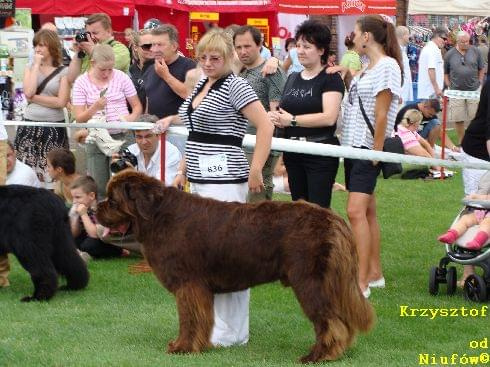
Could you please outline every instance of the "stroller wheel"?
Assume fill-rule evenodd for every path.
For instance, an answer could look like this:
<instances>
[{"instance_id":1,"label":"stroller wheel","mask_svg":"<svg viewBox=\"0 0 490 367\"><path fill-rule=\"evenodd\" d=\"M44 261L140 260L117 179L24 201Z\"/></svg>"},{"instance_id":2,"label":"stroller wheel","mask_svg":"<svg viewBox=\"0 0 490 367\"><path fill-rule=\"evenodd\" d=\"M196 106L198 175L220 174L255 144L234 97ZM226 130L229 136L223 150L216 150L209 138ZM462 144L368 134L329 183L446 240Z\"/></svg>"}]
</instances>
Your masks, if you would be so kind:
<instances>
[{"instance_id":1,"label":"stroller wheel","mask_svg":"<svg viewBox=\"0 0 490 367\"><path fill-rule=\"evenodd\" d=\"M429 274L429 293L432 295L436 295L438 294L439 284L438 277L437 279L438 273L438 267L435 267L435 266L431 268Z\"/></svg>"},{"instance_id":2,"label":"stroller wheel","mask_svg":"<svg viewBox=\"0 0 490 367\"><path fill-rule=\"evenodd\" d=\"M464 294L466 299L477 302L485 302L487 299L487 291L486 284L483 278L476 274L471 274L466 280L464 286Z\"/></svg>"},{"instance_id":3,"label":"stroller wheel","mask_svg":"<svg viewBox=\"0 0 490 367\"><path fill-rule=\"evenodd\" d=\"M452 295L456 292L457 282L457 272L455 267L452 266L448 268L447 269L446 279L447 283L447 295Z\"/></svg>"}]
</instances>

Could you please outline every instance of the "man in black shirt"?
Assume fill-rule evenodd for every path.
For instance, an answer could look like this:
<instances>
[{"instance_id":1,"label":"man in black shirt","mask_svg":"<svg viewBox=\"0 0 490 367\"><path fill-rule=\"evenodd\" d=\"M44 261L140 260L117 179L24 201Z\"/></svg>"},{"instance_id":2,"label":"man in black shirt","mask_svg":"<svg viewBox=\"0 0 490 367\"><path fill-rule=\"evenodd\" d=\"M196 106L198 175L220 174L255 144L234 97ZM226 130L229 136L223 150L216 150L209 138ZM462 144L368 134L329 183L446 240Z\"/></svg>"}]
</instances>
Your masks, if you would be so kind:
<instances>
[{"instance_id":1,"label":"man in black shirt","mask_svg":"<svg viewBox=\"0 0 490 367\"><path fill-rule=\"evenodd\" d=\"M187 89L184 83L187 72L196 67L195 62L188 58L179 55L178 50L178 34L177 30L173 25L167 24L164 24L151 30L152 40L151 50L155 58L154 67L148 69L145 80L145 88L148 104L148 113L156 116L161 119L172 115L176 115L180 106L188 94ZM182 153L185 146L185 139L175 136L169 136L169 141L178 147Z\"/></svg>"},{"instance_id":2,"label":"man in black shirt","mask_svg":"<svg viewBox=\"0 0 490 367\"><path fill-rule=\"evenodd\" d=\"M437 140L441 135L441 126L437 115L441 110L439 99L430 99L420 102L406 105L397 114L395 122L395 132L398 125L407 111L413 109L420 111L423 115L423 119L418 132L423 138L427 140L433 148ZM459 148L457 148L446 134L446 147L454 151L459 151Z\"/></svg>"}]
</instances>

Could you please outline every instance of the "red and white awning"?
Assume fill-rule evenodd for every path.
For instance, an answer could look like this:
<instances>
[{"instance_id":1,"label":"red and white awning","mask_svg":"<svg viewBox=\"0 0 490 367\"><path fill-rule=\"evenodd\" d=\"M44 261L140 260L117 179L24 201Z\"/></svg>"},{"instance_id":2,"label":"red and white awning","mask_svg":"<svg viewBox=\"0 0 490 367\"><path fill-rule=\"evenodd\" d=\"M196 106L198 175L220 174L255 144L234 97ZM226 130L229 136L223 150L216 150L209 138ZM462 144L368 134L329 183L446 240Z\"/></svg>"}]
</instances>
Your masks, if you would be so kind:
<instances>
[{"instance_id":1,"label":"red and white awning","mask_svg":"<svg viewBox=\"0 0 490 367\"><path fill-rule=\"evenodd\" d=\"M279 12L284 13L305 14L328 15L352 15L375 14L396 15L396 0L277 0L277 7Z\"/></svg>"}]
</instances>

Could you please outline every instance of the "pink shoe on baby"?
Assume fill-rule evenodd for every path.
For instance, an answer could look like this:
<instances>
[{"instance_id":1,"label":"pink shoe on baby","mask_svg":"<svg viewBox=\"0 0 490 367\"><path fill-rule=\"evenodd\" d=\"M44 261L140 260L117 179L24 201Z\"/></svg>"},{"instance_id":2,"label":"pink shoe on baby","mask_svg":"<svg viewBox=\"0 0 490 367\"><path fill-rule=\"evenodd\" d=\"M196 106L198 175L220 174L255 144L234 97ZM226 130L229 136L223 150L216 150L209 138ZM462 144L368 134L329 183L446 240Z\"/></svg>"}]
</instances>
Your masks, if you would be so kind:
<instances>
[{"instance_id":1,"label":"pink shoe on baby","mask_svg":"<svg viewBox=\"0 0 490 367\"><path fill-rule=\"evenodd\" d=\"M485 243L486 243L489 237L487 233L483 231L479 231L472 240L466 243L465 248L476 251L482 248Z\"/></svg>"},{"instance_id":2,"label":"pink shoe on baby","mask_svg":"<svg viewBox=\"0 0 490 367\"><path fill-rule=\"evenodd\" d=\"M449 229L446 233L438 237L438 241L439 241L446 244L453 244L459 236L459 235L457 231L453 229Z\"/></svg>"}]
</instances>

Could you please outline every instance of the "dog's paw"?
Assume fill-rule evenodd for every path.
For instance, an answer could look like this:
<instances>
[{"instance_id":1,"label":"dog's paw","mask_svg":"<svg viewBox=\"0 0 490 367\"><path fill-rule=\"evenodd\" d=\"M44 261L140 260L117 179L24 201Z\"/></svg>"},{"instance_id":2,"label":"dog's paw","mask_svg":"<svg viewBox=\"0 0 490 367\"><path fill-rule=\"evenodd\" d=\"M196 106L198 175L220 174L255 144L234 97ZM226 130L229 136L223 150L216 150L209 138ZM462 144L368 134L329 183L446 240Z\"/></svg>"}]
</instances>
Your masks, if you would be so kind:
<instances>
[{"instance_id":1,"label":"dog's paw","mask_svg":"<svg viewBox=\"0 0 490 367\"><path fill-rule=\"evenodd\" d=\"M36 298L32 296L26 296L20 299L22 300L19 301L23 302L27 302L36 301Z\"/></svg>"},{"instance_id":2,"label":"dog's paw","mask_svg":"<svg viewBox=\"0 0 490 367\"><path fill-rule=\"evenodd\" d=\"M178 341L172 341L168 343L167 352L173 354L179 354L192 353L193 351L191 347L186 346L182 343L177 340Z\"/></svg>"},{"instance_id":3,"label":"dog's paw","mask_svg":"<svg viewBox=\"0 0 490 367\"><path fill-rule=\"evenodd\" d=\"M299 362L303 364L315 363L315 359L314 361L313 357L312 353L309 354L300 358Z\"/></svg>"}]
</instances>

